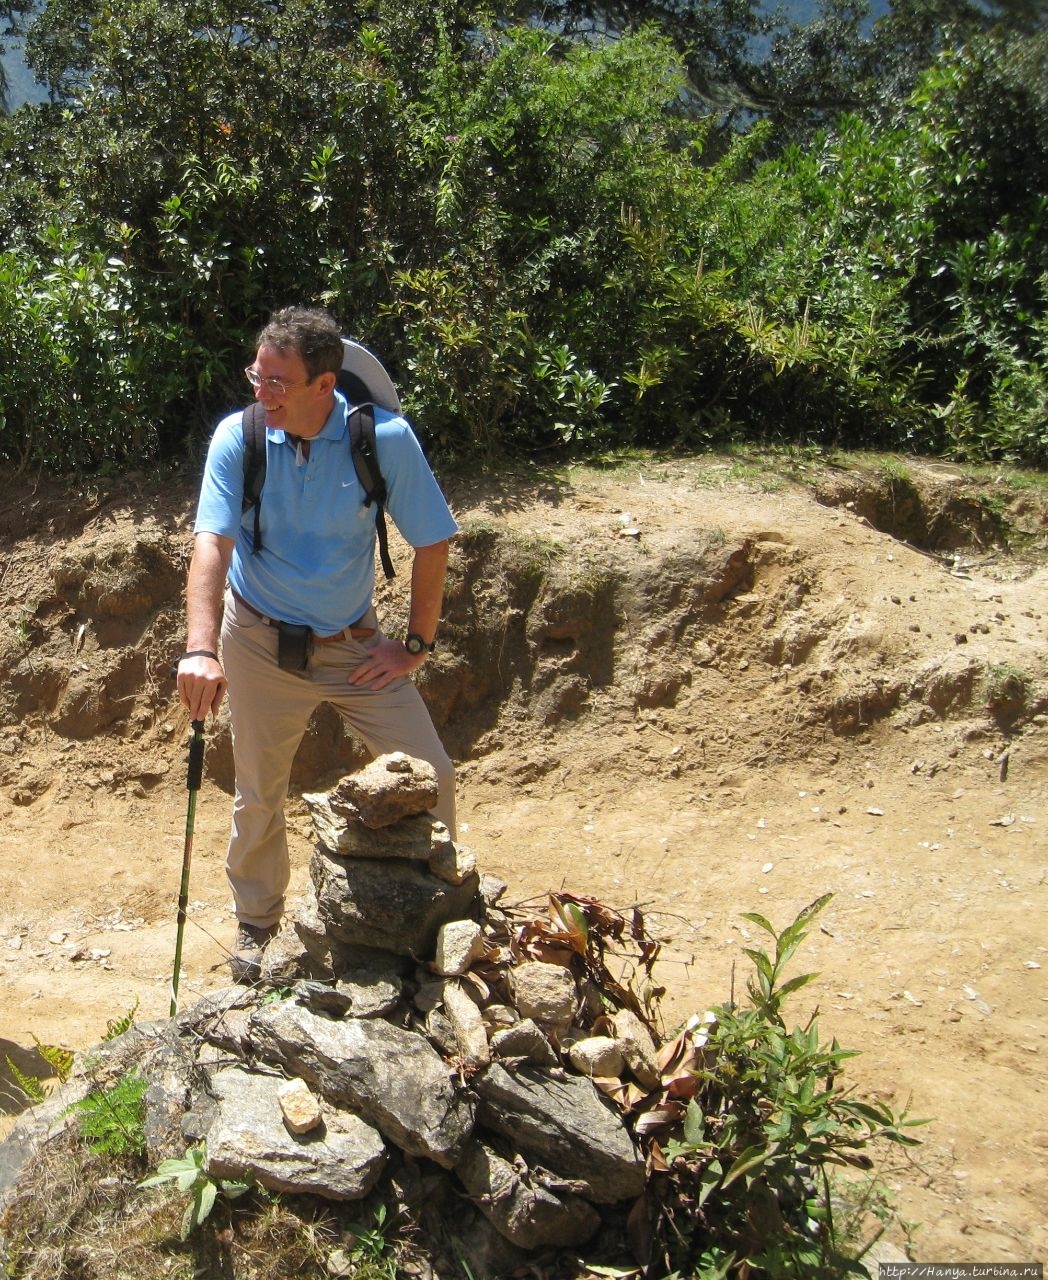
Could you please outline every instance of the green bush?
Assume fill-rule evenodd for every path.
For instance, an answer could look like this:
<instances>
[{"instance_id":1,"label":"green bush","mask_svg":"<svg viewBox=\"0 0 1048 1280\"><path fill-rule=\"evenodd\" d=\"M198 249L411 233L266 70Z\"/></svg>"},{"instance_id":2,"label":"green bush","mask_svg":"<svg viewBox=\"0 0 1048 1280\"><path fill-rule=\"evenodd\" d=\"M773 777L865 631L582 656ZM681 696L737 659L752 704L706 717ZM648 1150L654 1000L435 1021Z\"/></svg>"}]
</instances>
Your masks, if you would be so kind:
<instances>
[{"instance_id":1,"label":"green bush","mask_svg":"<svg viewBox=\"0 0 1048 1280\"><path fill-rule=\"evenodd\" d=\"M809 925L831 898L828 894L805 909L780 933L759 913L744 915L770 937L774 949L746 948L755 970L747 984L750 1006L727 1003L694 1022L681 1040L695 1054L691 1097L683 1070L677 1080L675 1107L684 1114L674 1136L660 1143L666 1171L651 1239L672 1277L745 1277L753 1270L785 1280L863 1273L853 1259L869 1242L855 1241L835 1215L839 1198L830 1177L836 1169L872 1169L871 1153L882 1143L916 1145L909 1130L916 1122L847 1091L840 1082L844 1063L855 1054L833 1042L822 1044L815 1018L788 1030L782 1011L786 999L813 981L813 973L784 978L785 967L806 936Z\"/></svg>"},{"instance_id":2,"label":"green bush","mask_svg":"<svg viewBox=\"0 0 1048 1280\"><path fill-rule=\"evenodd\" d=\"M651 26L612 40L568 40L545 29L498 26L485 5L412 0L375 4L304 0L231 6L228 0L51 0L35 21L28 53L58 99L0 122L0 320L11 346L0 380L0 456L15 465L84 470L180 453L244 398L239 371L267 311L292 300L319 301L385 357L428 446L445 457L490 459L535 448L690 447L742 438L901 448L1040 464L1048 458L1046 209L1048 205L1048 37L983 38L944 53L907 103L864 118L844 116L807 145L773 155L770 127L756 123L727 141L721 125L694 115L679 55Z\"/></svg>"}]
</instances>

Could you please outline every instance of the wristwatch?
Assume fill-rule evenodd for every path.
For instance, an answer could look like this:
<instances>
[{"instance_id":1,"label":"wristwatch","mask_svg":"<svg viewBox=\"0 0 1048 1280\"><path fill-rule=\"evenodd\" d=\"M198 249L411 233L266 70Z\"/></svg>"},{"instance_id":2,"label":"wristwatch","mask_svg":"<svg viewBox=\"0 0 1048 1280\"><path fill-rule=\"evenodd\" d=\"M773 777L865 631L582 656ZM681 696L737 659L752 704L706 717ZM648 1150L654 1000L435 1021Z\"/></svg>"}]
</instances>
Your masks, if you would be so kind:
<instances>
[{"instance_id":1,"label":"wristwatch","mask_svg":"<svg viewBox=\"0 0 1048 1280\"><path fill-rule=\"evenodd\" d=\"M433 652L436 646L435 642L427 643L418 633L409 633L404 640L405 647L410 654L417 655L427 652Z\"/></svg>"}]
</instances>

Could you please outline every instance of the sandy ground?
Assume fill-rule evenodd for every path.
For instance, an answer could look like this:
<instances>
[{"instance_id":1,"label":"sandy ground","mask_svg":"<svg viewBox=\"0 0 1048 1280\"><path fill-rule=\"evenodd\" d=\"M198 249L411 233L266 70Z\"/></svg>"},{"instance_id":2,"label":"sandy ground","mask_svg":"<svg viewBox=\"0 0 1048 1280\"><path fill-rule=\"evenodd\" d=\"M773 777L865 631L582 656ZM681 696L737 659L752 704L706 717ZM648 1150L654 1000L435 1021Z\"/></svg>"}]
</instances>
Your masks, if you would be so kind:
<instances>
[{"instance_id":1,"label":"sandy ground","mask_svg":"<svg viewBox=\"0 0 1048 1280\"><path fill-rule=\"evenodd\" d=\"M571 543L583 530L620 554L624 538L659 571L675 548L714 528L727 547L754 546L755 577L714 616L693 619L667 651L638 611L623 627L632 639L610 686L591 689L584 713L555 723L506 722L461 769L460 838L520 902L562 887L622 907L641 903L651 932L662 939L665 1027L743 990L748 966L741 947L761 941L744 912L758 911L782 927L819 894L832 893L793 969L820 974L793 1004L798 1023L817 1007L822 1035L862 1052L847 1071L856 1087L930 1121L913 1156L895 1153L881 1171L900 1215L888 1238L916 1261L1041 1262L1048 1256L1048 1109L1045 1098L1048 847L1048 726L1039 714L1002 733L975 695L936 694L934 677L977 662L1021 668L1044 697L1048 574L1039 558L927 556L876 530L851 510L821 505L808 493L665 468L644 478L577 473L556 498L493 504L489 496L459 494L459 516ZM4 1054L23 1072L43 1074L33 1041L85 1050L133 1006L140 1020L167 1015L186 814L184 717L170 701L147 733L73 740L36 713L0 732L5 771L0 789L0 1035ZM197 808L180 1005L224 983L223 957L235 929L222 866L231 797L208 775ZM840 732L824 717L806 720L804 678L867 689L898 670L911 671L918 715L904 705ZM35 598L16 570L29 563L35 535L41 566L67 545L62 528L8 533L5 616L14 635ZM621 695L652 664L666 672L670 652L690 678L647 706ZM304 884L311 844L304 807L289 803L295 887ZM133 503L105 519L132 537L143 522ZM158 527L184 543L184 496ZM31 643L46 650L48 609L36 606ZM802 580L804 607L782 603ZM18 1089L6 1084L6 1110L19 1109ZM98 535L98 526L69 532L70 540ZM152 764L127 767L148 746Z\"/></svg>"}]
</instances>

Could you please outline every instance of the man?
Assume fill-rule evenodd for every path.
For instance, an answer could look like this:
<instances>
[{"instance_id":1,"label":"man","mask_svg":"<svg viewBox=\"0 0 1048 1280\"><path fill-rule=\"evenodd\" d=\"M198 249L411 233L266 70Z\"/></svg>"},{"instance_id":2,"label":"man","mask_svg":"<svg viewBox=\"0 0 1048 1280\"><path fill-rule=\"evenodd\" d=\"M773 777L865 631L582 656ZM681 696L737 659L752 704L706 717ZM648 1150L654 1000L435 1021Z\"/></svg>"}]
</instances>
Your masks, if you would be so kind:
<instances>
[{"instance_id":1,"label":"man","mask_svg":"<svg viewBox=\"0 0 1048 1280\"><path fill-rule=\"evenodd\" d=\"M293 759L313 711L324 700L334 705L374 755L399 750L432 763L439 778L439 800L434 812L455 833L454 769L411 677L433 649L442 605L449 541L458 528L406 420L376 406L376 444L390 515L414 552L405 640L382 634L373 605L375 506L366 507L351 455L345 399L335 386L343 355L340 328L327 312L289 307L274 314L259 336L255 359L245 372L265 413L267 467L260 515L261 547L253 553L254 513L243 511L244 447L240 412L221 420L210 444L195 525L195 543L187 583L187 646L176 670L180 699L195 721L216 713L228 690L236 785L227 867L239 927L230 966L235 982L258 979L262 951L280 926L290 869L283 810Z\"/></svg>"}]
</instances>

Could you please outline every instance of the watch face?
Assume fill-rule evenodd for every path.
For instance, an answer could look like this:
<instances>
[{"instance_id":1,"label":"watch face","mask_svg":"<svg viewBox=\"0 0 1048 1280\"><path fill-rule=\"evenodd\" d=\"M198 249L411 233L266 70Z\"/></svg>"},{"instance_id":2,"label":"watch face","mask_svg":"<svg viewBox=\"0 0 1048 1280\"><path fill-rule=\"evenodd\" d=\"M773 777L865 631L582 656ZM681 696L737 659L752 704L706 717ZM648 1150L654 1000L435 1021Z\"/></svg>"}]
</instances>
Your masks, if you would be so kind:
<instances>
[{"instance_id":1,"label":"watch face","mask_svg":"<svg viewBox=\"0 0 1048 1280\"><path fill-rule=\"evenodd\" d=\"M409 653L416 655L422 652L425 647L424 643L421 638L415 635L409 635L405 641L405 646Z\"/></svg>"}]
</instances>

